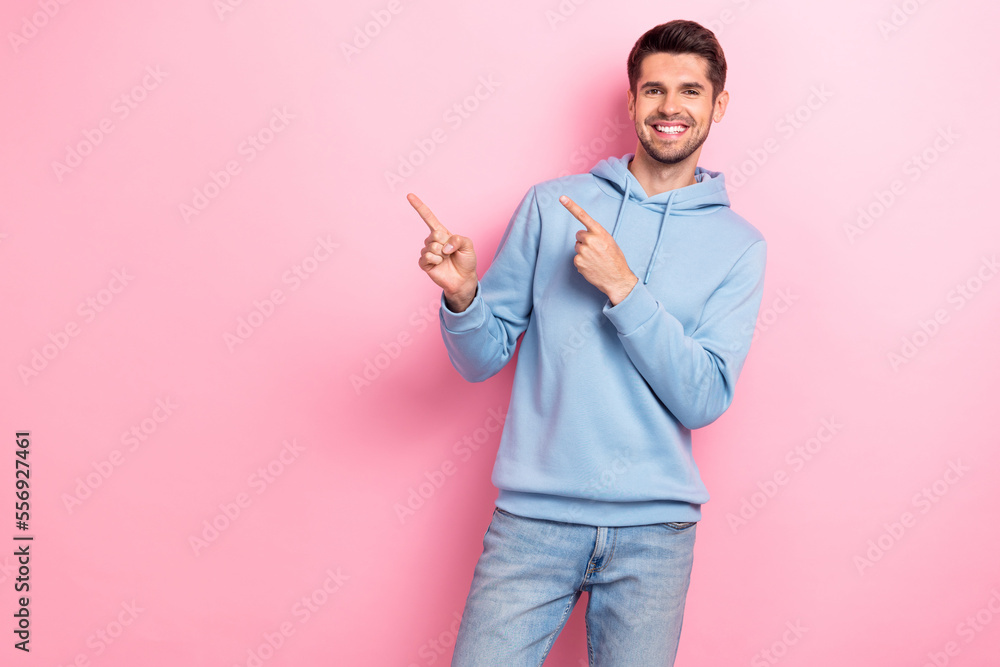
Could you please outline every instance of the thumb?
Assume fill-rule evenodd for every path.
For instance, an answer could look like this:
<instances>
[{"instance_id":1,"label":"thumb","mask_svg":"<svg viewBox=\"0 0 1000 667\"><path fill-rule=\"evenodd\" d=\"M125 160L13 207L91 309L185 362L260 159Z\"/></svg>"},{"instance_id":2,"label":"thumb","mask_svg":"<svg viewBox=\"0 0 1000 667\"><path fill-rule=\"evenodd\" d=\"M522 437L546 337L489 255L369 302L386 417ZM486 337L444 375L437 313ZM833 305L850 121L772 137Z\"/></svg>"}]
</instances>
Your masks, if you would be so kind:
<instances>
[{"instance_id":1,"label":"thumb","mask_svg":"<svg viewBox=\"0 0 1000 667\"><path fill-rule=\"evenodd\" d=\"M476 264L476 255L470 238L457 235L453 235L448 238L446 243L442 250L442 254L449 257L458 271L466 275L474 275Z\"/></svg>"},{"instance_id":2,"label":"thumb","mask_svg":"<svg viewBox=\"0 0 1000 667\"><path fill-rule=\"evenodd\" d=\"M457 235L450 235L442 249L443 254L451 254L456 252L465 253L472 251L472 243L470 238Z\"/></svg>"}]
</instances>

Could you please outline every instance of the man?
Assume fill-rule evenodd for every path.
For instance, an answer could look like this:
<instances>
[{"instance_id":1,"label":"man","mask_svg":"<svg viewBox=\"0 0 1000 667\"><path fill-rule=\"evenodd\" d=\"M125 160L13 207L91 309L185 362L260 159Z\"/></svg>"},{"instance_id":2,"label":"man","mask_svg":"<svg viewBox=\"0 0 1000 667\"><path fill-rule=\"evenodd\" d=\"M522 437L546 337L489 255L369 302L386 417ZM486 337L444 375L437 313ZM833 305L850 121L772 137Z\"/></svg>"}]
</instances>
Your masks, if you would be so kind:
<instances>
[{"instance_id":1,"label":"man","mask_svg":"<svg viewBox=\"0 0 1000 667\"><path fill-rule=\"evenodd\" d=\"M656 27L639 38L628 57L628 108L638 139L634 154L602 160L588 173L550 180L531 187L515 212L481 281L471 240L451 233L414 194L407 197L430 229L418 264L442 290L441 329L452 365L469 381L485 381L511 360L522 333L510 404L491 480L499 491L457 637L452 665L541 665L583 590L588 592L586 623L591 665L619 666L673 665L681 628L700 507L709 497L691 453L691 431L714 422L729 406L751 342L763 290L766 244L760 232L730 209L722 174L696 166L711 124L722 119L728 103L725 56L713 33L695 22L675 20Z\"/></svg>"}]
</instances>

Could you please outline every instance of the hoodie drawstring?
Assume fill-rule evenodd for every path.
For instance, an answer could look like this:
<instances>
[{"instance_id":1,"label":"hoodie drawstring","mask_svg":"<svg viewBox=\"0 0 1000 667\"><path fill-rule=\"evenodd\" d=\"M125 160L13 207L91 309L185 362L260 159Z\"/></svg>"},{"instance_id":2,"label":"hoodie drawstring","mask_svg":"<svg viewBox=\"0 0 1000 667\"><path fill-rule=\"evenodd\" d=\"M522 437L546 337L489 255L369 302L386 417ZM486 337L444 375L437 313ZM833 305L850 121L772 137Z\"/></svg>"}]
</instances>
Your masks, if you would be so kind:
<instances>
[{"instance_id":1,"label":"hoodie drawstring","mask_svg":"<svg viewBox=\"0 0 1000 667\"><path fill-rule=\"evenodd\" d=\"M673 192L668 197L663 217L661 219L660 225L656 241L651 255L649 261L643 284L647 284L651 274L659 249L666 220L669 215L673 200Z\"/></svg>"},{"instance_id":2,"label":"hoodie drawstring","mask_svg":"<svg viewBox=\"0 0 1000 667\"><path fill-rule=\"evenodd\" d=\"M669 215L671 207L673 203L674 194L672 191L667 200L664 213L661 219L657 237L653 249L644 278L643 284L647 284L652 272L653 266L658 253L666 220ZM624 194L615 223L612 230L612 238L616 240L616 236L630 192L630 180L626 179L625 184Z\"/></svg>"},{"instance_id":3,"label":"hoodie drawstring","mask_svg":"<svg viewBox=\"0 0 1000 667\"><path fill-rule=\"evenodd\" d=\"M621 220L626 203L629 197L630 187L630 182L626 179L623 199L612 231L612 238L614 239Z\"/></svg>"}]
</instances>

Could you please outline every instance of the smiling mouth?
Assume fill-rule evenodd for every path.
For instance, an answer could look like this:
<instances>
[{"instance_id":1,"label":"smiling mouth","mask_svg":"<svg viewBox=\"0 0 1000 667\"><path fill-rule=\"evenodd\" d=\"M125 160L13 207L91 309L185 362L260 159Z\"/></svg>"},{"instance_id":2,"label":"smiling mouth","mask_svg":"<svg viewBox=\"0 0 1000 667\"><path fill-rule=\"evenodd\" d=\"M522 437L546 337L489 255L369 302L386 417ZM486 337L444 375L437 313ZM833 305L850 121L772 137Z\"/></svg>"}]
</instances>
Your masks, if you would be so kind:
<instances>
[{"instance_id":1,"label":"smiling mouth","mask_svg":"<svg viewBox=\"0 0 1000 667\"><path fill-rule=\"evenodd\" d=\"M657 134L657 135L667 137L683 135L689 127L687 125L680 123L656 123L651 125Z\"/></svg>"}]
</instances>

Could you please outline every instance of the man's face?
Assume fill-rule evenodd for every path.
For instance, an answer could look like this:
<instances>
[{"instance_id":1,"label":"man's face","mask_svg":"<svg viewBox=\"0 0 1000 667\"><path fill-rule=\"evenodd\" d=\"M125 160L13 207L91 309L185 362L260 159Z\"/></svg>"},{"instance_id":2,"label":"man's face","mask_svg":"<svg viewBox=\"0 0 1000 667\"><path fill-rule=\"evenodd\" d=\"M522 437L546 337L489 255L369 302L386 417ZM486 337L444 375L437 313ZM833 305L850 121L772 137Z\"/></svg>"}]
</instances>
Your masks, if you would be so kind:
<instances>
[{"instance_id":1,"label":"man's face","mask_svg":"<svg viewBox=\"0 0 1000 667\"><path fill-rule=\"evenodd\" d=\"M634 123L640 145L651 158L663 164L678 164L698 151L708 135L711 122L722 118L729 95L724 90L712 103L712 86L707 75L707 60L695 54L653 53L642 60L635 94L628 90L629 113Z\"/></svg>"}]
</instances>

